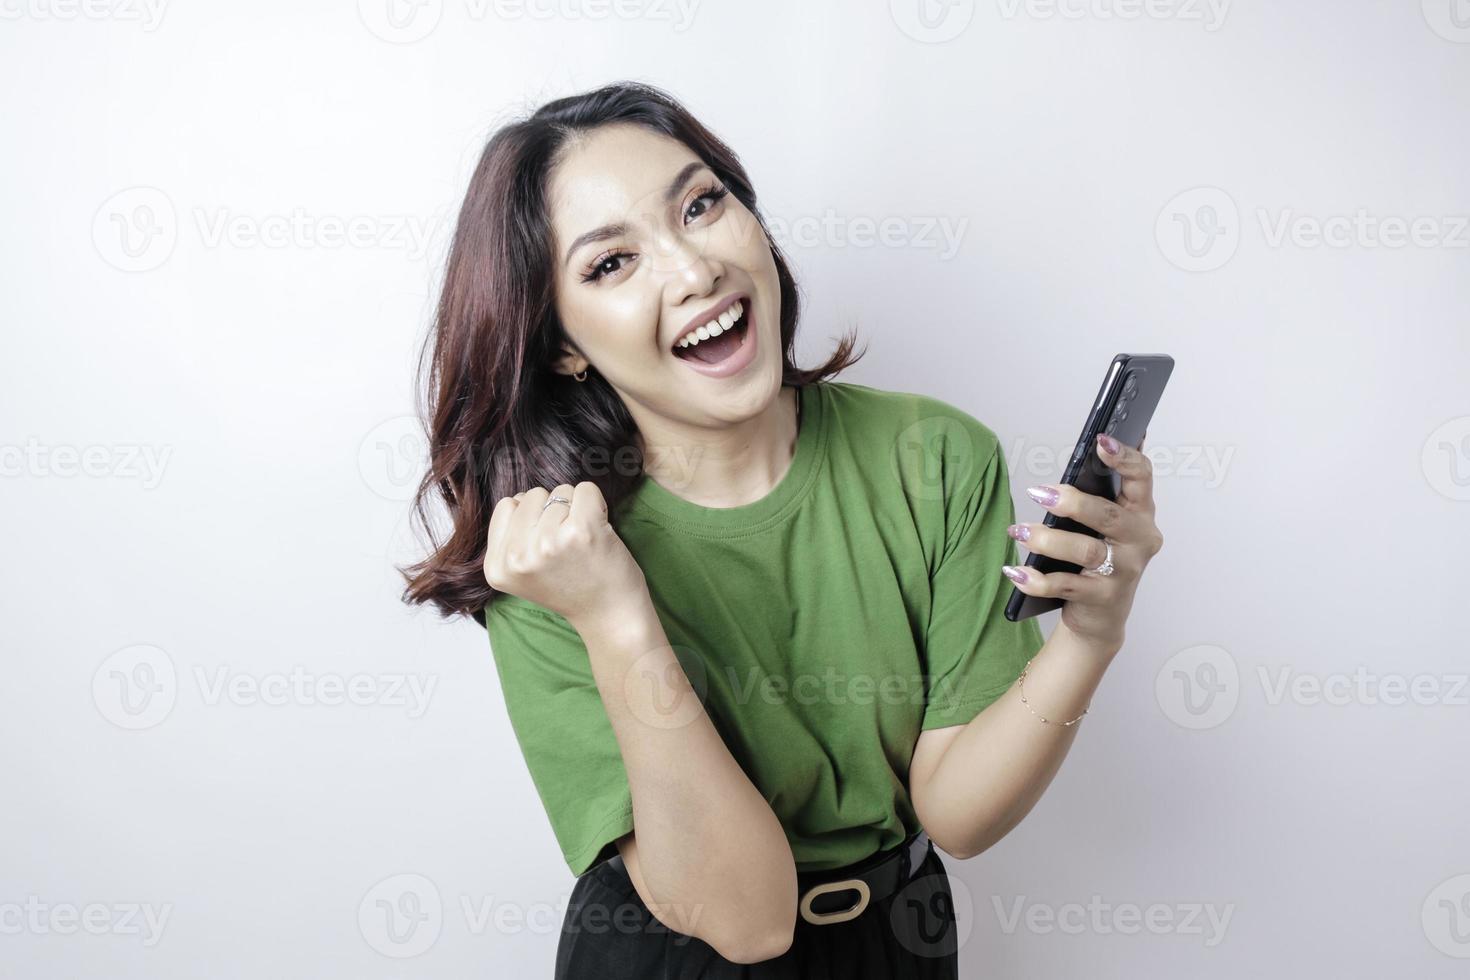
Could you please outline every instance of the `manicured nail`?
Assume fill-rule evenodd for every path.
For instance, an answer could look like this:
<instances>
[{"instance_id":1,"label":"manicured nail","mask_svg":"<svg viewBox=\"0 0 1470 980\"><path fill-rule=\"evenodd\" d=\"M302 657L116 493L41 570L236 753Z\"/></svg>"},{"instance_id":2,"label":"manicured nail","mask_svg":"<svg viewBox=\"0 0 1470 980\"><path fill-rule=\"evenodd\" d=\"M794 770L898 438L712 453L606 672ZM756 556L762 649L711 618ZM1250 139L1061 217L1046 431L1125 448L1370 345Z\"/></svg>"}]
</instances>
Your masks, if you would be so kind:
<instances>
[{"instance_id":1,"label":"manicured nail","mask_svg":"<svg viewBox=\"0 0 1470 980\"><path fill-rule=\"evenodd\" d=\"M1025 584L1028 580L1027 572L1023 569L1007 565L1003 565L1001 570L1009 579L1018 584Z\"/></svg>"},{"instance_id":2,"label":"manicured nail","mask_svg":"<svg viewBox=\"0 0 1470 980\"><path fill-rule=\"evenodd\" d=\"M1027 489L1027 493L1031 498L1044 507L1052 507L1059 501L1059 490L1049 486L1035 486Z\"/></svg>"},{"instance_id":3,"label":"manicured nail","mask_svg":"<svg viewBox=\"0 0 1470 980\"><path fill-rule=\"evenodd\" d=\"M1013 524L1008 527L1007 531L1010 537L1018 541L1029 541L1030 535L1029 527L1018 524Z\"/></svg>"},{"instance_id":4,"label":"manicured nail","mask_svg":"<svg viewBox=\"0 0 1470 980\"><path fill-rule=\"evenodd\" d=\"M1109 455L1117 455L1120 450L1119 443L1112 437L1105 433L1098 435L1098 442Z\"/></svg>"}]
</instances>

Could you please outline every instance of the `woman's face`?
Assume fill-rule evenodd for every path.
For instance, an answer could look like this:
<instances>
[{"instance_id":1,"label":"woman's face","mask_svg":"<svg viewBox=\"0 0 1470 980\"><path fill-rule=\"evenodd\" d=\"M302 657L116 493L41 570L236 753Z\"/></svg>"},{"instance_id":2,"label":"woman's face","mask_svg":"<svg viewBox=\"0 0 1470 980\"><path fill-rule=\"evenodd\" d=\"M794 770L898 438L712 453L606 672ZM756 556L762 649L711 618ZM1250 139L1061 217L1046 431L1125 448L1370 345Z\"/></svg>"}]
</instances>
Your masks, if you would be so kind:
<instances>
[{"instance_id":1,"label":"woman's face","mask_svg":"<svg viewBox=\"0 0 1470 980\"><path fill-rule=\"evenodd\" d=\"M682 143L630 123L602 126L571 148L550 175L549 198L553 230L557 312L577 350L568 347L556 370L570 375L590 365L619 393L642 434L675 435L680 424L719 427L754 417L775 403L782 380L779 280L769 242L754 216L701 161ZM699 350L715 364L690 356L697 348L676 350L676 343L693 328L709 322L739 299L745 315L722 337L700 342Z\"/></svg>"}]
</instances>

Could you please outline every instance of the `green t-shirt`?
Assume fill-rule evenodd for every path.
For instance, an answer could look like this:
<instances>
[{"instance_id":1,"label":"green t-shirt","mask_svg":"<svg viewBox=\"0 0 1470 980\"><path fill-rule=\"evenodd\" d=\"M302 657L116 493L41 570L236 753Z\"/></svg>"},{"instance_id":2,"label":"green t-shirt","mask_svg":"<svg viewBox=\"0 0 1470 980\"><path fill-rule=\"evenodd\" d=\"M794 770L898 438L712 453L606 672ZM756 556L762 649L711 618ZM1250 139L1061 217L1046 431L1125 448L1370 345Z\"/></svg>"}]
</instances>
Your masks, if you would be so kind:
<instances>
[{"instance_id":1,"label":"green t-shirt","mask_svg":"<svg viewBox=\"0 0 1470 980\"><path fill-rule=\"evenodd\" d=\"M929 396L885 391L854 383L826 382L802 386L800 427L790 468L766 498L735 508L708 508L684 500L645 476L614 510L611 521L642 570L669 641L726 747L781 820L800 872L841 867L898 844L920 828L907 791L909 763L920 731L966 723L1007 690L1044 642L1035 618L1012 624L1002 613L1011 589L1000 565L1018 563L1017 547L1005 529L1015 518L1006 465L996 434L965 412ZM631 796L621 755L581 639L563 616L504 593L486 608L487 629L511 724L564 857L574 876L617 852L613 841L633 828Z\"/></svg>"}]
</instances>

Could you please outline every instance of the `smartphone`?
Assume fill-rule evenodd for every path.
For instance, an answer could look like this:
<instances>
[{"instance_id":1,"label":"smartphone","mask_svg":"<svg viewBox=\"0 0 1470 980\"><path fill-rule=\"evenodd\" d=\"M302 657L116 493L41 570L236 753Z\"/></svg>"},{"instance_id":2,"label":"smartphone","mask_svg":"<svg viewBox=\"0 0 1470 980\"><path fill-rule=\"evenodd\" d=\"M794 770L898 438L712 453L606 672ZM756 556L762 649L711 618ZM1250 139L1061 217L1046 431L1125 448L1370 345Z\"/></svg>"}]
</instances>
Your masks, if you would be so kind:
<instances>
[{"instance_id":1,"label":"smartphone","mask_svg":"<svg viewBox=\"0 0 1470 980\"><path fill-rule=\"evenodd\" d=\"M1102 461L1097 452L1096 436L1105 432L1129 447L1139 448L1175 363L1172 357L1162 354L1118 354L1112 359L1061 481L1086 493L1116 501L1122 478ZM1014 587L1004 613L1008 621L1020 621L1063 606L1065 599L1029 596ZM1083 571L1080 565L1032 552L1023 565L1044 574L1056 571L1076 573ZM1102 534L1074 520L1047 512L1042 524L1101 538Z\"/></svg>"}]
</instances>

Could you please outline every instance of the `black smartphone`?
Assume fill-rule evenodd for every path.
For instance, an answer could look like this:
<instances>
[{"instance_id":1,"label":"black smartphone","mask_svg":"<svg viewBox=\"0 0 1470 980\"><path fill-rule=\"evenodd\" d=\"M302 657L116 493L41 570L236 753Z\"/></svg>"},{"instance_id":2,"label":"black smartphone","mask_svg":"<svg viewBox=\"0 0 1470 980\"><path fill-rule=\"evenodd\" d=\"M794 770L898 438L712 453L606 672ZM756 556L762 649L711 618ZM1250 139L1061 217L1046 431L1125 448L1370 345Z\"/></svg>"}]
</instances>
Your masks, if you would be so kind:
<instances>
[{"instance_id":1,"label":"black smartphone","mask_svg":"<svg viewBox=\"0 0 1470 980\"><path fill-rule=\"evenodd\" d=\"M1116 501L1122 478L1101 460L1097 453L1096 436L1104 432L1128 447L1139 448L1175 363L1172 357L1161 354L1118 354L1112 359L1061 481L1086 493ZM1062 607L1065 599L1029 596L1013 586L1004 614L1009 621L1019 621ZM1056 571L1081 573L1080 565L1032 552L1023 564L1044 574ZM1047 512L1042 524L1099 538L1102 534L1074 520Z\"/></svg>"}]
</instances>

